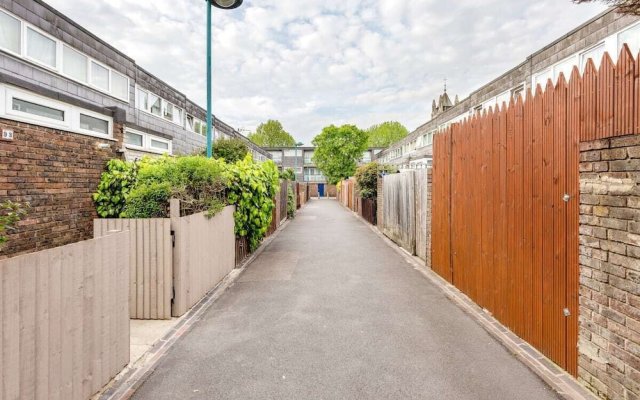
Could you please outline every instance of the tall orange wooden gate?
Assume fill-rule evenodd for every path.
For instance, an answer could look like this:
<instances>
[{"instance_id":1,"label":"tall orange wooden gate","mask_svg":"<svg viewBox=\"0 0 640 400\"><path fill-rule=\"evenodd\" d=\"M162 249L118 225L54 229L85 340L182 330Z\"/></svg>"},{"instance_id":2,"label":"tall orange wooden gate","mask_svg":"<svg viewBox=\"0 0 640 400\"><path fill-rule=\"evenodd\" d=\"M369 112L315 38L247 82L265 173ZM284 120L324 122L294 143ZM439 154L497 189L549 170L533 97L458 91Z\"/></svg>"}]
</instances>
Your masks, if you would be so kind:
<instances>
[{"instance_id":1,"label":"tall orange wooden gate","mask_svg":"<svg viewBox=\"0 0 640 400\"><path fill-rule=\"evenodd\" d=\"M544 93L539 86L534 95L530 92L495 111L490 110L454 126L435 136L433 177L432 264L434 270L469 296L517 334L572 374L577 375L578 297L579 142L640 132L638 113L640 88L639 67L625 46L615 67L606 53L597 72L590 60L583 76L574 68L569 84L561 75L555 88L549 80Z\"/></svg>"}]
</instances>

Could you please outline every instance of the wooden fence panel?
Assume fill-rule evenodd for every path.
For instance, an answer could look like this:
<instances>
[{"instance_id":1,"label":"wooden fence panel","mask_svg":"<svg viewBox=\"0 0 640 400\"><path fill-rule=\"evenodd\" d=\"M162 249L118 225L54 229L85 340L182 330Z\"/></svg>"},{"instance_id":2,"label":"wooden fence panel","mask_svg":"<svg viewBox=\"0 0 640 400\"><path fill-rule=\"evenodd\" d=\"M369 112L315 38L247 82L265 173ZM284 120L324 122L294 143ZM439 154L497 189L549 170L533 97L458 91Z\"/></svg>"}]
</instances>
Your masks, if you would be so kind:
<instances>
[{"instance_id":1,"label":"wooden fence panel","mask_svg":"<svg viewBox=\"0 0 640 400\"><path fill-rule=\"evenodd\" d=\"M384 219L383 232L395 242L412 254L415 254L415 192L413 171L408 171L402 173L385 176L383 188L384 192Z\"/></svg>"},{"instance_id":2,"label":"wooden fence panel","mask_svg":"<svg viewBox=\"0 0 640 400\"><path fill-rule=\"evenodd\" d=\"M87 399L99 390L129 362L129 316L128 309L129 295L129 232L121 232L103 237L0 261L0 365L5 366L0 371L0 397L10 399Z\"/></svg>"},{"instance_id":3,"label":"wooden fence panel","mask_svg":"<svg viewBox=\"0 0 640 400\"><path fill-rule=\"evenodd\" d=\"M129 230L131 234L129 245L130 264L129 279L130 284L129 291L130 303L129 301L130 319L171 319L173 252L170 218L158 219L94 219L94 237L102 237L115 231Z\"/></svg>"},{"instance_id":4,"label":"wooden fence panel","mask_svg":"<svg viewBox=\"0 0 640 400\"><path fill-rule=\"evenodd\" d=\"M516 333L573 374L577 374L578 292L579 142L640 132L640 95L639 60L634 59L625 44L615 66L606 53L597 71L592 61L587 62L583 77L575 67L568 83L563 75L554 86L549 80L544 89L539 86L525 96L481 115L475 115L439 134L434 138L432 267L439 274L457 286Z\"/></svg>"},{"instance_id":5,"label":"wooden fence panel","mask_svg":"<svg viewBox=\"0 0 640 400\"><path fill-rule=\"evenodd\" d=\"M221 212L211 219L206 218L203 212L185 217L177 217L173 212L180 207L172 200L172 226L175 233L175 245L173 274L174 288L174 300L172 315L178 317L184 314L199 301L229 273L235 268L235 254L233 250L235 245L233 206L227 206Z\"/></svg>"},{"instance_id":6,"label":"wooden fence panel","mask_svg":"<svg viewBox=\"0 0 640 400\"><path fill-rule=\"evenodd\" d=\"M427 223L428 206L427 197L427 192L428 188L427 183L427 170L417 170L414 172L415 204L415 213L416 223L415 221L416 237L416 255L423 260L426 261L427 255L427 232L428 228Z\"/></svg>"}]
</instances>

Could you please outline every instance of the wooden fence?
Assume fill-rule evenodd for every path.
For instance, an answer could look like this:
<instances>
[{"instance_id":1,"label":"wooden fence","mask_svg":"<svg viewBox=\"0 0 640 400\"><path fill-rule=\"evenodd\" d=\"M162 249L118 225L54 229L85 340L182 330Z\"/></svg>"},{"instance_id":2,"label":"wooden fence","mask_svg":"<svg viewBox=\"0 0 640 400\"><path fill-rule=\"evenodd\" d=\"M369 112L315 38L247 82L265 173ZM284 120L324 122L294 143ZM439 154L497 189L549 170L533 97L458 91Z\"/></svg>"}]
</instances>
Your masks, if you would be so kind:
<instances>
[{"instance_id":1,"label":"wooden fence","mask_svg":"<svg viewBox=\"0 0 640 400\"><path fill-rule=\"evenodd\" d=\"M544 91L540 87L496 110L490 110L453 126L435 137L433 190L433 269L458 287L512 330L572 374L577 375L578 293L579 142L640 132L640 59L635 61L625 45L615 67L608 54L604 55L598 71L590 59L582 77L575 67L568 84L562 75L555 86L549 80Z\"/></svg>"},{"instance_id":2,"label":"wooden fence","mask_svg":"<svg viewBox=\"0 0 640 400\"><path fill-rule=\"evenodd\" d=\"M428 238L430 230L430 226L428 217L430 213L428 198L429 185L427 181L428 171L425 169L421 169L413 171L414 178L414 182L415 226L415 254L423 260L427 259Z\"/></svg>"},{"instance_id":3,"label":"wooden fence","mask_svg":"<svg viewBox=\"0 0 640 400\"><path fill-rule=\"evenodd\" d=\"M94 236L99 237L110 234L116 231L127 230L131 232L129 247L130 268L129 273L129 310L131 319L168 319L182 315L211 289L228 273L235 267L233 206L226 207L221 213L210 219L201 213L180 218L180 201L171 200L171 218L159 219L94 219Z\"/></svg>"},{"instance_id":4,"label":"wooden fence","mask_svg":"<svg viewBox=\"0 0 640 400\"><path fill-rule=\"evenodd\" d=\"M86 400L97 392L129 363L129 315L128 311L129 249L129 231L7 259L0 261L0 367L0 399L55 399Z\"/></svg>"},{"instance_id":5,"label":"wooden fence","mask_svg":"<svg viewBox=\"0 0 640 400\"><path fill-rule=\"evenodd\" d=\"M130 319L171 319L172 288L173 282L173 248L170 219L101 219L94 222L94 238L102 237L113 231L130 230L129 252L130 262L130 281L129 301Z\"/></svg>"},{"instance_id":6,"label":"wooden fence","mask_svg":"<svg viewBox=\"0 0 640 400\"><path fill-rule=\"evenodd\" d=\"M235 255L232 250L235 244L234 221L234 206L227 206L217 215L210 219L201 213L179 218L172 212L171 224L175 234L174 263L173 271L174 299L172 311L172 316L180 316L184 314L221 281L235 266ZM172 209L179 208L179 201L172 199Z\"/></svg>"},{"instance_id":7,"label":"wooden fence","mask_svg":"<svg viewBox=\"0 0 640 400\"><path fill-rule=\"evenodd\" d=\"M383 189L384 213L382 229L383 233L410 253L415 255L416 241L415 184L414 171L407 171L402 173L389 175L384 177Z\"/></svg>"},{"instance_id":8,"label":"wooden fence","mask_svg":"<svg viewBox=\"0 0 640 400\"><path fill-rule=\"evenodd\" d=\"M361 205L360 210L360 216L368 222L373 225L377 225L377 206L376 199L365 199L363 198L359 200Z\"/></svg>"}]
</instances>

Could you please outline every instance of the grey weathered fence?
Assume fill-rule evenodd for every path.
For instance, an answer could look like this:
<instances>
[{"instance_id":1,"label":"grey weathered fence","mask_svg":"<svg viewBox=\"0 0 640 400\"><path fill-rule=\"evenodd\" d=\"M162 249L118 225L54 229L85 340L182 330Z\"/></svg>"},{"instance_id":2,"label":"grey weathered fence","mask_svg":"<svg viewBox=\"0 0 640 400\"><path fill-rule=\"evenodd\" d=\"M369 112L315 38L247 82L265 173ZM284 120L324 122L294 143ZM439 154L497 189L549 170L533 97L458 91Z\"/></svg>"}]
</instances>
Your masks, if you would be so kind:
<instances>
[{"instance_id":1,"label":"grey weathered fence","mask_svg":"<svg viewBox=\"0 0 640 400\"><path fill-rule=\"evenodd\" d=\"M427 236L428 230L427 226L428 216L430 213L428 201L427 169L422 169L413 171L414 177L415 201L415 254L424 261L427 257Z\"/></svg>"},{"instance_id":2,"label":"grey weathered fence","mask_svg":"<svg viewBox=\"0 0 640 400\"><path fill-rule=\"evenodd\" d=\"M129 361L129 314L128 310L129 270L129 232L119 232L111 235L0 261L0 399L58 399L85 400L94 394L122 369Z\"/></svg>"},{"instance_id":3,"label":"grey weathered fence","mask_svg":"<svg viewBox=\"0 0 640 400\"><path fill-rule=\"evenodd\" d=\"M171 218L159 219L95 219L94 224L94 232L97 237L119 230L128 230L132 232L132 239L130 245L130 280L129 295L131 299L130 316L134 319L168 319L182 315L228 274L235 266L235 240L233 214L234 206L228 206L221 213L210 219L206 218L204 212L180 218L180 206L178 200L171 200Z\"/></svg>"},{"instance_id":4,"label":"grey weathered fence","mask_svg":"<svg viewBox=\"0 0 640 400\"><path fill-rule=\"evenodd\" d=\"M414 171L408 171L402 173L384 176L383 188L384 214L382 230L384 234L412 254L415 254L416 238L415 189L415 184Z\"/></svg>"}]
</instances>

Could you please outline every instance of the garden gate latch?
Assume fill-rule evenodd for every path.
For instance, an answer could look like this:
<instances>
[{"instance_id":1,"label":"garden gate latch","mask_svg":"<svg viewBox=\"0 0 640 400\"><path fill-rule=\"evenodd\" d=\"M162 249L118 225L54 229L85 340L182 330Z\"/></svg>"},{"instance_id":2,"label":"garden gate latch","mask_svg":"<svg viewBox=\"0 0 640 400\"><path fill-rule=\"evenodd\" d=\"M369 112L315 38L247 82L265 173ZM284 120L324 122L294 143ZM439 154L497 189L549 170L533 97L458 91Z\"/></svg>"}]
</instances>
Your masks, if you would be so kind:
<instances>
[{"instance_id":1,"label":"garden gate latch","mask_svg":"<svg viewBox=\"0 0 640 400\"><path fill-rule=\"evenodd\" d=\"M172 230L170 232L172 244L172 247L176 248L175 247L175 232L176 231Z\"/></svg>"}]
</instances>

